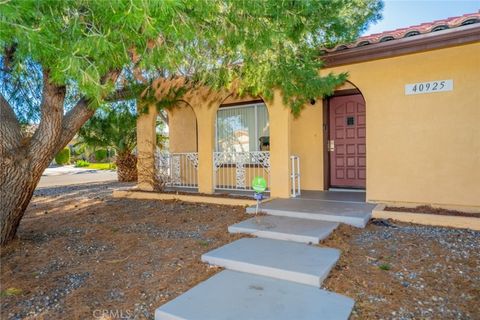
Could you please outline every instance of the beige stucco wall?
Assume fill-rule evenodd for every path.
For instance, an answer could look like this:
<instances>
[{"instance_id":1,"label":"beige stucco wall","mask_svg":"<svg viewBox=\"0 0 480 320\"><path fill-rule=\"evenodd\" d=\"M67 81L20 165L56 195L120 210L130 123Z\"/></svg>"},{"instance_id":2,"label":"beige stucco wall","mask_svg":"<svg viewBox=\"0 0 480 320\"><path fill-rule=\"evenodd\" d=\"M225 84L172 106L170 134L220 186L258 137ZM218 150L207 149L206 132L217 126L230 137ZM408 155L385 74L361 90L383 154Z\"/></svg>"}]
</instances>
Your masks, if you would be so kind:
<instances>
[{"instance_id":1,"label":"beige stucco wall","mask_svg":"<svg viewBox=\"0 0 480 320\"><path fill-rule=\"evenodd\" d=\"M467 45L349 65L325 70L335 72L348 71L350 80L361 90L366 101L367 122L367 199L374 201L388 201L439 204L465 206L480 206L480 43ZM404 95L404 84L446 79L452 79L454 83L454 91L414 95Z\"/></svg>"},{"instance_id":2,"label":"beige stucco wall","mask_svg":"<svg viewBox=\"0 0 480 320\"><path fill-rule=\"evenodd\" d=\"M350 81L361 91L366 101L367 119L367 199L371 201L383 201L401 203L425 203L438 205L480 207L480 43L472 44L326 69L322 72L348 72ZM302 189L322 190L324 186L323 157L323 108L321 100L315 106L307 105L298 118L294 119L277 91L274 101L266 101L270 119L271 153L271 175L272 197L288 197L290 190L290 154L298 154L301 159ZM216 111L221 104L236 101L227 94L210 101L198 99L190 102L197 121L199 164L199 191L209 193L213 192L213 158ZM453 79L454 91L415 95L404 95L404 84L444 79ZM183 121L193 122L186 119L175 120L175 110L170 119L178 128L170 131L171 138L170 146L179 151L187 151L188 139L193 136ZM139 144L142 137L149 132L139 129Z\"/></svg>"},{"instance_id":3,"label":"beige stucco wall","mask_svg":"<svg viewBox=\"0 0 480 320\"><path fill-rule=\"evenodd\" d=\"M300 157L301 186L302 190L324 190L324 184L323 141L324 138L323 127L323 105L321 100L312 105L306 105L302 111L300 116L292 120L292 153Z\"/></svg>"},{"instance_id":4,"label":"beige stucco wall","mask_svg":"<svg viewBox=\"0 0 480 320\"><path fill-rule=\"evenodd\" d=\"M148 112L141 112L137 120L137 155L138 159L137 163L138 177L138 182L137 187L142 190L146 190L150 191L154 189L155 182L154 178L155 170L155 160L154 156L156 147L156 120L158 113L155 105L149 105L147 111Z\"/></svg>"},{"instance_id":5,"label":"beige stucco wall","mask_svg":"<svg viewBox=\"0 0 480 320\"><path fill-rule=\"evenodd\" d=\"M174 153L191 152L197 152L197 126L195 114L191 106L181 101L178 106L178 107L168 110L169 124L169 144L170 152Z\"/></svg>"},{"instance_id":6,"label":"beige stucco wall","mask_svg":"<svg viewBox=\"0 0 480 320\"><path fill-rule=\"evenodd\" d=\"M256 100L260 98L245 97L240 99L232 96L229 92L222 94L217 94L210 96L191 96L178 106L169 110L169 123L170 151L174 153L179 152L190 152L195 151L193 145L197 146L199 164L198 171L198 190L202 193L214 193L214 185L213 153L215 149L215 123L217 110L222 104ZM270 194L274 197L288 198L291 191L289 158L291 154L291 132L290 127L293 118L288 107L283 106L281 94L277 91L271 101L265 101L269 113L270 129L270 160L271 166L269 182L270 186ZM137 122L138 141L139 149L149 151L150 147L147 141L151 139L152 129L146 127L151 126L153 117L157 116L153 110L152 113L142 115ZM151 162L146 156L140 158L138 167L142 172L139 177L138 187L143 190L151 190L151 181L150 177L153 173ZM254 170L247 169L247 174ZM251 181L251 174L247 179ZM195 125L196 118L196 130Z\"/></svg>"}]
</instances>

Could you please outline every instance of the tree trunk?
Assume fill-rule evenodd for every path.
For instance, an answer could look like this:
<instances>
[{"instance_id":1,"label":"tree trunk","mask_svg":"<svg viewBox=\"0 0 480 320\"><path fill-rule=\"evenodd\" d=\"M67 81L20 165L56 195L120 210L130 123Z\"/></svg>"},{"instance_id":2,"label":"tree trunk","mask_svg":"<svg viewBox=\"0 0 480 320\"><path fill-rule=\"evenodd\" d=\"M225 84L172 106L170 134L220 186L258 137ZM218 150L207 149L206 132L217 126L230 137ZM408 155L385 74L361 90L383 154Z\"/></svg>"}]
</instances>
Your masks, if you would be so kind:
<instances>
[{"instance_id":1,"label":"tree trunk","mask_svg":"<svg viewBox=\"0 0 480 320\"><path fill-rule=\"evenodd\" d=\"M116 166L117 164L117 171L118 181L123 182L130 182L137 181L137 157L130 153L122 153L117 155Z\"/></svg>"},{"instance_id":2,"label":"tree trunk","mask_svg":"<svg viewBox=\"0 0 480 320\"><path fill-rule=\"evenodd\" d=\"M15 238L18 227L43 172L51 162L56 154L70 142L83 124L94 114L95 110L89 107L90 101L86 98L82 98L64 116L64 101L67 87L51 84L48 70L43 70L43 89L41 107L41 120L37 129L32 137L26 137L22 134L19 124L12 107L2 94L0 94L0 238L0 245L3 246ZM115 82L121 71L113 70L102 77L101 83L105 84L109 80Z\"/></svg>"},{"instance_id":3,"label":"tree trunk","mask_svg":"<svg viewBox=\"0 0 480 320\"><path fill-rule=\"evenodd\" d=\"M1 186L0 190L1 206L1 220L0 243L2 246L14 239L21 220L29 204L42 173L45 168L41 167L37 167L36 172L28 170L29 165L15 165L3 166L3 170L0 182Z\"/></svg>"}]
</instances>

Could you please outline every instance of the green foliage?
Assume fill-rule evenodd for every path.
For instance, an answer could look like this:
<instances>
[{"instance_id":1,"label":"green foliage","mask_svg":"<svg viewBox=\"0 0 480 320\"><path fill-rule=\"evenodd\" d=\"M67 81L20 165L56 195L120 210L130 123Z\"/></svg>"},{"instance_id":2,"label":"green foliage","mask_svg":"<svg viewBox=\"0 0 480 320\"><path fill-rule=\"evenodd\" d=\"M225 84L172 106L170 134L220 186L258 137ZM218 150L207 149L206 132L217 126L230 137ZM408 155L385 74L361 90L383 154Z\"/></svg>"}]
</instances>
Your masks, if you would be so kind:
<instances>
[{"instance_id":1,"label":"green foliage","mask_svg":"<svg viewBox=\"0 0 480 320\"><path fill-rule=\"evenodd\" d=\"M72 151L72 156L81 156L81 155L86 153L86 147L85 145L77 144L73 146Z\"/></svg>"},{"instance_id":2,"label":"green foliage","mask_svg":"<svg viewBox=\"0 0 480 320\"><path fill-rule=\"evenodd\" d=\"M123 102L110 106L104 106L89 120L83 125L78 134L79 142L89 146L106 148L111 146L118 154L131 153L136 145L136 121L137 115L133 113L134 107L130 103ZM97 156L97 151L95 156L99 162Z\"/></svg>"},{"instance_id":3,"label":"green foliage","mask_svg":"<svg viewBox=\"0 0 480 320\"><path fill-rule=\"evenodd\" d=\"M81 160L77 160L75 163L75 167L84 168L86 168L98 170L114 170L117 168L116 167L115 163L91 163L87 161Z\"/></svg>"},{"instance_id":4,"label":"green foliage","mask_svg":"<svg viewBox=\"0 0 480 320\"><path fill-rule=\"evenodd\" d=\"M101 162L105 160L107 158L108 154L107 150L105 149L98 149L100 150L95 150L94 154L95 156L95 160L99 162Z\"/></svg>"},{"instance_id":5,"label":"green foliage","mask_svg":"<svg viewBox=\"0 0 480 320\"><path fill-rule=\"evenodd\" d=\"M59 165L64 165L70 163L70 149L67 147L60 151L59 151L55 157L55 162Z\"/></svg>"},{"instance_id":6,"label":"green foliage","mask_svg":"<svg viewBox=\"0 0 480 320\"><path fill-rule=\"evenodd\" d=\"M4 290L0 291L0 297L14 296L21 295L23 292L23 290L18 288L11 287Z\"/></svg>"},{"instance_id":7,"label":"green foliage","mask_svg":"<svg viewBox=\"0 0 480 320\"><path fill-rule=\"evenodd\" d=\"M91 163L88 168L90 169L101 170L115 170L116 168L116 167L115 163Z\"/></svg>"},{"instance_id":8,"label":"green foliage","mask_svg":"<svg viewBox=\"0 0 480 320\"><path fill-rule=\"evenodd\" d=\"M201 246L206 247L207 247L211 244L207 241L203 240L200 240L196 242Z\"/></svg>"},{"instance_id":9,"label":"green foliage","mask_svg":"<svg viewBox=\"0 0 480 320\"><path fill-rule=\"evenodd\" d=\"M379 268L380 269L386 271L390 270L391 269L391 265L387 263L383 263L378 266Z\"/></svg>"},{"instance_id":10,"label":"green foliage","mask_svg":"<svg viewBox=\"0 0 480 320\"><path fill-rule=\"evenodd\" d=\"M12 77L19 79L28 77L32 70L48 70L54 83L67 86L73 101L80 96L88 98L93 108L101 105L107 96L120 85L137 94L156 77L189 76L188 85L205 85L215 89L230 88L236 79L240 80L238 90L241 94L261 95L267 99L272 98L274 88L279 88L294 113L298 113L302 105L310 99L332 93L335 87L346 79L346 74L320 76L319 70L323 65L320 55L321 48L353 40L369 23L378 19L382 3L378 0L261 0L180 0L176 1L136 0L96 1L92 0L12 0L3 2L0 8L0 48L6 53L7 48L16 47L15 59L4 59L3 63L12 69ZM116 85L112 80L102 83L101 78L113 70L124 70ZM148 81L140 81L132 72L134 65ZM15 90L6 86L1 90L8 91L15 101ZM139 59L132 62L132 51L137 52ZM178 92L172 92L166 99L173 99ZM3 79L11 79L3 74Z\"/></svg>"},{"instance_id":11,"label":"green foliage","mask_svg":"<svg viewBox=\"0 0 480 320\"><path fill-rule=\"evenodd\" d=\"M75 167L86 167L90 166L90 163L87 161L81 160L77 160L75 163Z\"/></svg>"}]
</instances>

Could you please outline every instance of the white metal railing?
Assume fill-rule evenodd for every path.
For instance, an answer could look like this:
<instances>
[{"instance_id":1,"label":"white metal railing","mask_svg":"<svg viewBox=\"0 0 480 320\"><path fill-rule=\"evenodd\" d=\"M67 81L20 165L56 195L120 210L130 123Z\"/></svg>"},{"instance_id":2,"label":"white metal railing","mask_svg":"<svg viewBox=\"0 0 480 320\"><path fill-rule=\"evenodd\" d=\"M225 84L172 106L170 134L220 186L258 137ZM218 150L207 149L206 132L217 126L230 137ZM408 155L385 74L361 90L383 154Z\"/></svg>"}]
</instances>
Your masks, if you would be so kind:
<instances>
[{"instance_id":1,"label":"white metal railing","mask_svg":"<svg viewBox=\"0 0 480 320\"><path fill-rule=\"evenodd\" d=\"M214 185L215 189L232 190L252 190L251 182L254 177L261 176L267 181L267 193L270 189L270 153L267 151L254 151L250 152L213 152L214 170Z\"/></svg>"},{"instance_id":2,"label":"white metal railing","mask_svg":"<svg viewBox=\"0 0 480 320\"><path fill-rule=\"evenodd\" d=\"M170 186L188 188L198 188L198 153L194 152L182 153L174 153L158 152L156 155L156 169L163 179L166 179L166 185Z\"/></svg>"},{"instance_id":3,"label":"white metal railing","mask_svg":"<svg viewBox=\"0 0 480 320\"><path fill-rule=\"evenodd\" d=\"M291 157L290 155L291 167L291 182L292 188L291 195L292 197L296 197L300 195L301 194L300 187L300 159L297 155L292 155Z\"/></svg>"}]
</instances>

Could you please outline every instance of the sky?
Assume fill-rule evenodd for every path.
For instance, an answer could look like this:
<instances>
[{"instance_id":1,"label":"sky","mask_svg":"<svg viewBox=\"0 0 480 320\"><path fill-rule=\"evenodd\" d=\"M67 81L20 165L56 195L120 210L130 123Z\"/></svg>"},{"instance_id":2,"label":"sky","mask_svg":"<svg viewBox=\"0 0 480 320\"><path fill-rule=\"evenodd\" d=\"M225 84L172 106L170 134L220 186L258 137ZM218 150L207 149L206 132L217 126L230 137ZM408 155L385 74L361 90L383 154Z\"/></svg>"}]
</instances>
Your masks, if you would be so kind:
<instances>
[{"instance_id":1,"label":"sky","mask_svg":"<svg viewBox=\"0 0 480 320\"><path fill-rule=\"evenodd\" d=\"M370 25L363 35L368 35L410 26L454 16L459 16L468 13L478 12L480 9L480 0L384 0L383 19L374 24Z\"/></svg>"}]
</instances>

